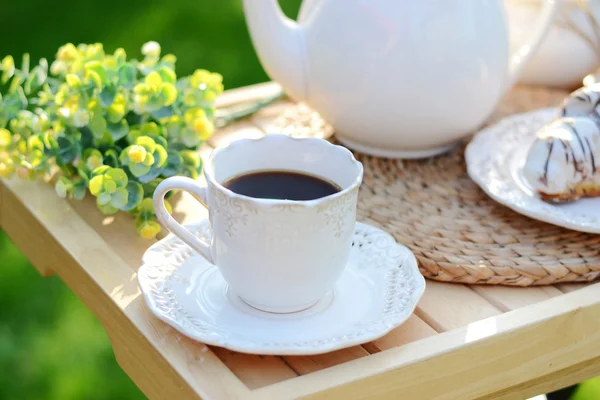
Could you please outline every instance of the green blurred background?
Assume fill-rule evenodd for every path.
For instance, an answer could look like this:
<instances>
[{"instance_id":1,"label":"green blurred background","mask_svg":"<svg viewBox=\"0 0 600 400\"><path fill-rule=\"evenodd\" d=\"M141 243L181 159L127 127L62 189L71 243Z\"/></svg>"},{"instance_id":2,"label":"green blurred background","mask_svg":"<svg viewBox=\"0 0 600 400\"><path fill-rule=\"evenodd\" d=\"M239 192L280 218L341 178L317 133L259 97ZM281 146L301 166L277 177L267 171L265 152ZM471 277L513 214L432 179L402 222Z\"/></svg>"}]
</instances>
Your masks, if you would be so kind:
<instances>
[{"instance_id":1,"label":"green blurred background","mask_svg":"<svg viewBox=\"0 0 600 400\"><path fill-rule=\"evenodd\" d=\"M221 72L227 89L269 80L258 62L247 32L240 0L175 0L171 1L145 0L56 0L3 1L0 13L0 59L9 53L16 57L28 51L34 60L43 57L52 59L58 47L68 41L75 44L101 42L108 52L123 46L129 56L138 57L141 44L154 39L162 44L163 51L177 55L177 75L187 75L198 67ZM143 395L117 365L108 338L97 320L57 277L43 279L0 230L0 399L20 400L71 399L143 399ZM591 381L581 388L578 399L600 399L600 382ZM285 13L295 19L301 0L279 0Z\"/></svg>"},{"instance_id":2,"label":"green blurred background","mask_svg":"<svg viewBox=\"0 0 600 400\"><path fill-rule=\"evenodd\" d=\"M29 52L34 60L43 57L52 59L58 47L65 43L103 43L106 50L111 52L120 46L125 49L129 57L139 57L141 44L150 40L159 41L164 52L177 55L177 72L179 76L189 74L199 67L222 73L226 89L267 81L267 77L260 65L247 32L240 0L174 0L170 1L142 0L34 0L18 1L3 1L0 12L0 59L10 53L18 61L22 53ZM95 399L143 399L143 395L117 365L108 338L99 322L57 277L43 279L0 230L0 399L20 400L27 399L46 400ZM296 17L300 0L282 0L281 4L286 14Z\"/></svg>"}]
</instances>

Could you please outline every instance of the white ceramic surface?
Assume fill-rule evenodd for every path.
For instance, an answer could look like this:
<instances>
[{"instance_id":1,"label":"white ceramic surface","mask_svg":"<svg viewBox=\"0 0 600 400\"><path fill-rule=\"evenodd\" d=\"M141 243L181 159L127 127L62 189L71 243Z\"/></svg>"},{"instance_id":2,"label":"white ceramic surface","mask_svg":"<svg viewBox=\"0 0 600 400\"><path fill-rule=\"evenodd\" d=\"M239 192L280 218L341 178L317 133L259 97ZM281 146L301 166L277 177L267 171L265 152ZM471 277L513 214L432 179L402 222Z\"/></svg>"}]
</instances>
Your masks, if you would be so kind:
<instances>
[{"instance_id":1,"label":"white ceramic surface","mask_svg":"<svg viewBox=\"0 0 600 400\"><path fill-rule=\"evenodd\" d=\"M171 325L185 335L205 343L247 353L285 355L318 354L375 340L401 324L410 317L425 289L425 281L418 269L415 257L407 248L398 244L386 232L357 222L347 267L332 291L309 309L291 314L277 314L262 312L247 305L230 291L218 269L196 254L177 237L170 235L149 248L143 258L143 264L138 273L139 285L149 307L156 316ZM188 227L190 231L209 242L210 238L209 224L205 221Z\"/></svg>"},{"instance_id":2,"label":"white ceramic surface","mask_svg":"<svg viewBox=\"0 0 600 400\"><path fill-rule=\"evenodd\" d=\"M600 25L600 0L562 0L557 2L559 7L554 23L537 50L524 67L519 82L523 84L538 85L560 88L568 90L581 86L582 80L586 75L596 70L600 64L599 54L600 42L600 32L596 33L594 24ZM510 47L514 49L519 48L528 39L527 34L532 20L536 18L544 5L544 0L505 0L509 24L510 40ZM587 8L591 13L592 19L584 12Z\"/></svg>"},{"instance_id":3,"label":"white ceramic surface","mask_svg":"<svg viewBox=\"0 0 600 400\"><path fill-rule=\"evenodd\" d=\"M197 182L185 177L170 177L159 184L154 195L154 205L158 218L164 226L218 267L233 291L254 307L273 312L289 312L307 308L323 297L341 275L349 254L356 215L357 196L363 173L362 166L345 147L334 145L322 139L306 138L293 138L283 135L268 135L259 139L242 139L214 151L203 169L208 188L201 188ZM296 201L253 198L237 194L221 185L228 180L245 173L271 170L297 171L323 178L338 185L342 190L332 195L309 201ZM183 189L193 194L207 206L214 234L211 242L198 240L172 218L164 207L164 194L173 189Z\"/></svg>"},{"instance_id":4,"label":"white ceramic surface","mask_svg":"<svg viewBox=\"0 0 600 400\"><path fill-rule=\"evenodd\" d=\"M565 204L551 204L543 201L532 191L523 175L522 170L528 151L536 136L536 132L557 115L557 109L545 109L509 117L477 133L466 149L465 156L469 175L490 197L502 204L526 216L570 229L593 233L600 233L600 198L588 198Z\"/></svg>"},{"instance_id":5,"label":"white ceramic surface","mask_svg":"<svg viewBox=\"0 0 600 400\"><path fill-rule=\"evenodd\" d=\"M264 67L271 78L279 82L292 97L307 103L334 126L337 137L349 145L373 155L396 157L424 157L447 150L450 144L467 135L482 124L491 113L504 92L513 84L522 66L528 59L554 16L555 2L546 0L546 7L532 27L527 43L510 56L503 0L476 1L470 0L441 1L437 0L311 0L303 4L297 23L284 16L275 0L244 0L245 13L253 43Z\"/></svg>"}]
</instances>

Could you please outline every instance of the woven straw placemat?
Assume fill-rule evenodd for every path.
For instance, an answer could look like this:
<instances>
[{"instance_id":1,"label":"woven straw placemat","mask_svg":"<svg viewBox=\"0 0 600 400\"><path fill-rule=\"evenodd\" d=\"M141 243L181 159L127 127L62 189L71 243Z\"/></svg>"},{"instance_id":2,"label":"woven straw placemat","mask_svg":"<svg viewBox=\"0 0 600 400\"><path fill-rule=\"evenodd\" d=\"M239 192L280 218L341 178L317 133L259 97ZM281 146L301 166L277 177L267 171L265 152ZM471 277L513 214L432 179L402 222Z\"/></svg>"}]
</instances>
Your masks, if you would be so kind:
<instances>
[{"instance_id":1,"label":"woven straw placemat","mask_svg":"<svg viewBox=\"0 0 600 400\"><path fill-rule=\"evenodd\" d=\"M573 231L531 219L515 212L493 201L468 177L463 155L466 142L448 154L424 160L391 160L356 154L365 167L364 181L359 196L358 219L383 228L412 250L418 259L421 271L425 277L439 281L474 284L495 284L521 286L554 284L559 282L590 281L600 276L600 236ZM488 124L510 114L556 105L569 93L541 88L515 88L500 104ZM271 125L274 130L286 128L289 135L297 131L298 136L310 136L309 131L314 130L316 135L322 137L332 130L304 105L295 105Z\"/></svg>"}]
</instances>

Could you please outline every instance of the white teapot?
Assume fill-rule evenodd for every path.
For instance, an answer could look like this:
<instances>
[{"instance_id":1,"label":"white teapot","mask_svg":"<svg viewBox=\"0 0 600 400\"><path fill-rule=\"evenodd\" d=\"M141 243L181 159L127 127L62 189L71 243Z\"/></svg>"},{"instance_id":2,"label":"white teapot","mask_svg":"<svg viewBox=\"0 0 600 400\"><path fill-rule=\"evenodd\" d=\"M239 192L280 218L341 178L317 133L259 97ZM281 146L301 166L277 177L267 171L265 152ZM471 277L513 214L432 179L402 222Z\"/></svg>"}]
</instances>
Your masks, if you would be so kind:
<instances>
[{"instance_id":1,"label":"white teapot","mask_svg":"<svg viewBox=\"0 0 600 400\"><path fill-rule=\"evenodd\" d=\"M253 43L263 66L271 78L279 82L289 95L296 100L306 102L334 126L338 140L348 147L372 155L397 158L420 158L442 153L483 124L492 112L503 94L513 85L522 67L547 31L554 17L556 5L553 0L546 0L544 8L533 25L530 41L519 49L515 55L509 56L509 41L503 0L305 0L297 22L284 16L276 0L243 0L246 18Z\"/></svg>"}]
</instances>

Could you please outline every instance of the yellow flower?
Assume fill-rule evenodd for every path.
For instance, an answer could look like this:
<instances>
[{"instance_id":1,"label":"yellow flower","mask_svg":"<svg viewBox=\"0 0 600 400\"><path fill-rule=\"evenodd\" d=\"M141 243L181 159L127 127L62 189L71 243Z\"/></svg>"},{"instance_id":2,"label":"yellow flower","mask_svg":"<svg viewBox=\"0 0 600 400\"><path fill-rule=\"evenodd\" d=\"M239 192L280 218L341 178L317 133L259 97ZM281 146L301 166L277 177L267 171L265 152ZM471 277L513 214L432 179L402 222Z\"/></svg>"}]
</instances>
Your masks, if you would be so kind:
<instances>
[{"instance_id":1,"label":"yellow flower","mask_svg":"<svg viewBox=\"0 0 600 400\"><path fill-rule=\"evenodd\" d=\"M108 107L107 111L108 115L108 120L112 123L117 123L122 119L126 112L126 101L123 95L119 93L115 98L112 104Z\"/></svg>"},{"instance_id":2,"label":"yellow flower","mask_svg":"<svg viewBox=\"0 0 600 400\"><path fill-rule=\"evenodd\" d=\"M7 178L11 176L15 171L15 167L14 162L11 158L9 154L5 152L1 152L0 155L0 176Z\"/></svg>"},{"instance_id":3,"label":"yellow flower","mask_svg":"<svg viewBox=\"0 0 600 400\"><path fill-rule=\"evenodd\" d=\"M136 163L140 163L144 161L146 157L147 153L145 148L139 145L132 145L127 153L127 155L132 162Z\"/></svg>"},{"instance_id":4,"label":"yellow flower","mask_svg":"<svg viewBox=\"0 0 600 400\"><path fill-rule=\"evenodd\" d=\"M157 222L153 221L146 221L141 224L138 229L138 233L142 238L147 239L151 239L153 238L160 232L161 228L159 224Z\"/></svg>"},{"instance_id":5,"label":"yellow flower","mask_svg":"<svg viewBox=\"0 0 600 400\"><path fill-rule=\"evenodd\" d=\"M11 144L12 140L12 136L10 131L6 129L2 128L0 128L0 149L5 148Z\"/></svg>"},{"instance_id":6,"label":"yellow flower","mask_svg":"<svg viewBox=\"0 0 600 400\"><path fill-rule=\"evenodd\" d=\"M114 68L117 66L117 60L114 56L108 55L104 57L103 66L109 69Z\"/></svg>"},{"instance_id":7,"label":"yellow flower","mask_svg":"<svg viewBox=\"0 0 600 400\"><path fill-rule=\"evenodd\" d=\"M205 140L211 137L214 131L214 127L213 123L209 120L206 114L203 109L197 108L193 108L195 109L190 109L185 112L184 117L187 127L198 134L198 136L201 140Z\"/></svg>"},{"instance_id":8,"label":"yellow flower","mask_svg":"<svg viewBox=\"0 0 600 400\"><path fill-rule=\"evenodd\" d=\"M160 55L161 49L160 44L154 41L149 41L142 46L142 50L141 51L143 55L149 57L154 58L158 58Z\"/></svg>"},{"instance_id":9,"label":"yellow flower","mask_svg":"<svg viewBox=\"0 0 600 400\"><path fill-rule=\"evenodd\" d=\"M74 113L73 118L73 122L76 127L83 127L89 124L90 118L89 112L87 110L79 109Z\"/></svg>"},{"instance_id":10,"label":"yellow flower","mask_svg":"<svg viewBox=\"0 0 600 400\"><path fill-rule=\"evenodd\" d=\"M77 58L78 57L78 53L77 49L72 43L68 43L68 44L61 46L58 51L56 57L57 60L64 62L71 62Z\"/></svg>"},{"instance_id":11,"label":"yellow flower","mask_svg":"<svg viewBox=\"0 0 600 400\"><path fill-rule=\"evenodd\" d=\"M212 73L206 70L198 69L193 74L191 80L191 85L193 89L199 89L203 90L208 89L214 90L220 93L223 89L222 79L223 79L221 75L217 73Z\"/></svg>"}]
</instances>

